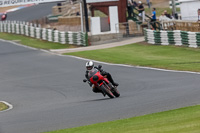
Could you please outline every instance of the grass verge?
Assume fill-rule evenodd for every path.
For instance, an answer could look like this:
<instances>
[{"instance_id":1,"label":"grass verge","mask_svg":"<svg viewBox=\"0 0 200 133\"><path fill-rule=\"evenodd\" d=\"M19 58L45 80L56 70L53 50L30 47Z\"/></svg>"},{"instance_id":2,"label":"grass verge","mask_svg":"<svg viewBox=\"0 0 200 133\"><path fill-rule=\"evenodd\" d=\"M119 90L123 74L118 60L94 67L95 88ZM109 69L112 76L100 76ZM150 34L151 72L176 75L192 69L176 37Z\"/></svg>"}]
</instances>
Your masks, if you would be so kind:
<instances>
[{"instance_id":1,"label":"grass verge","mask_svg":"<svg viewBox=\"0 0 200 133\"><path fill-rule=\"evenodd\" d=\"M76 46L67 44L63 44L51 42L40 40L25 36L13 34L5 33L0 33L0 37L1 39L14 41L24 45L36 48L43 49L58 49L71 48L78 47Z\"/></svg>"},{"instance_id":2,"label":"grass verge","mask_svg":"<svg viewBox=\"0 0 200 133\"><path fill-rule=\"evenodd\" d=\"M86 51L70 53L64 54L67 55L72 55L90 59L106 62L118 64L124 64L137 66L141 66L159 68L175 70L190 71L200 72L200 49L186 47L182 46L180 47L172 45L168 46L156 45L152 45L144 43L135 43L137 44L132 44L124 46L122 46L106 49L96 50L90 51Z\"/></svg>"},{"instance_id":3,"label":"grass verge","mask_svg":"<svg viewBox=\"0 0 200 133\"><path fill-rule=\"evenodd\" d=\"M2 111L8 109L8 106L2 102L0 102L0 111Z\"/></svg>"},{"instance_id":4,"label":"grass verge","mask_svg":"<svg viewBox=\"0 0 200 133\"><path fill-rule=\"evenodd\" d=\"M46 132L47 133L196 133L200 131L200 106L198 105L194 106L173 110L157 113L126 119L108 122L96 124L85 126L74 128L65 129L56 131Z\"/></svg>"}]
</instances>

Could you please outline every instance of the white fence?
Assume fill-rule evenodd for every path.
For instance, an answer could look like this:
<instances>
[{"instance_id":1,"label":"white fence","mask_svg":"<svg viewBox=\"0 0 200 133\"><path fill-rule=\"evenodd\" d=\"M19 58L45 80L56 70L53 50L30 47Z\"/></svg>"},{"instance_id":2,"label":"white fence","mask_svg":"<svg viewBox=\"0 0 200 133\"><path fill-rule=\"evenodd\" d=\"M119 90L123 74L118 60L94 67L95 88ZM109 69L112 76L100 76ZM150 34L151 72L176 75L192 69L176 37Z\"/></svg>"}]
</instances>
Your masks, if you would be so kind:
<instances>
[{"instance_id":1,"label":"white fence","mask_svg":"<svg viewBox=\"0 0 200 133\"><path fill-rule=\"evenodd\" d=\"M38 39L45 40L51 42L55 42L63 44L71 44L83 46L87 46L88 44L88 37L87 33L81 32L67 32L55 30L50 29L42 28L39 26L33 26L33 24L25 22L9 21L3 21L1 22L0 23L0 32L5 32L10 33L23 35Z\"/></svg>"}]
</instances>

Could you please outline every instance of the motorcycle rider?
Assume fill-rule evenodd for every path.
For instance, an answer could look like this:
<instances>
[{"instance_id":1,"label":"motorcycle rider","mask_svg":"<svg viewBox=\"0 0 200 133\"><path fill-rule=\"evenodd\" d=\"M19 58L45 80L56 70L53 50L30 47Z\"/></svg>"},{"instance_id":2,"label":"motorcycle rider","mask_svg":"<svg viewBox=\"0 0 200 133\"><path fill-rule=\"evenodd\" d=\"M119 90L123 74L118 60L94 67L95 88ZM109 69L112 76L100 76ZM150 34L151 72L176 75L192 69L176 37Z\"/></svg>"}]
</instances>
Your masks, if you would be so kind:
<instances>
[{"instance_id":1,"label":"motorcycle rider","mask_svg":"<svg viewBox=\"0 0 200 133\"><path fill-rule=\"evenodd\" d=\"M86 64L86 72L85 76L88 81L90 81L88 75L89 71L91 71L93 69L98 69L100 71L101 75L105 77L111 82L114 87L115 85L115 87L119 85L118 83L114 82L114 81L110 73L107 72L100 68L103 66L99 65L98 67L94 66L94 65L93 61L88 61ZM99 92L103 92L94 86L93 87L93 92L98 93ZM92 86L92 83L90 83L90 86ZM104 96L104 93L103 94Z\"/></svg>"}]
</instances>

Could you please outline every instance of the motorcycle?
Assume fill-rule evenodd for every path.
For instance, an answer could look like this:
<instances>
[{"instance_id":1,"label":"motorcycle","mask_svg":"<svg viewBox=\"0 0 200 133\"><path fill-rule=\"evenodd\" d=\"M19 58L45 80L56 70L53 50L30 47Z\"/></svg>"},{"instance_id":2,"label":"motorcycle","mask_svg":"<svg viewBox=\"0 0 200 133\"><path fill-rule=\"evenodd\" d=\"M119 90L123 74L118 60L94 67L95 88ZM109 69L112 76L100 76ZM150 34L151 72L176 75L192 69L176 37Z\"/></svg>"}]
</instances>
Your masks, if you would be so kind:
<instances>
[{"instance_id":1,"label":"motorcycle","mask_svg":"<svg viewBox=\"0 0 200 133\"><path fill-rule=\"evenodd\" d=\"M94 85L94 86L100 90L109 97L112 98L121 96L120 95L120 94L118 90L117 91L117 87L114 87L106 77L102 76L99 70L95 68L95 69L92 70L88 73L89 81L86 79L83 80L83 82L88 82L89 85L90 83Z\"/></svg>"}]
</instances>

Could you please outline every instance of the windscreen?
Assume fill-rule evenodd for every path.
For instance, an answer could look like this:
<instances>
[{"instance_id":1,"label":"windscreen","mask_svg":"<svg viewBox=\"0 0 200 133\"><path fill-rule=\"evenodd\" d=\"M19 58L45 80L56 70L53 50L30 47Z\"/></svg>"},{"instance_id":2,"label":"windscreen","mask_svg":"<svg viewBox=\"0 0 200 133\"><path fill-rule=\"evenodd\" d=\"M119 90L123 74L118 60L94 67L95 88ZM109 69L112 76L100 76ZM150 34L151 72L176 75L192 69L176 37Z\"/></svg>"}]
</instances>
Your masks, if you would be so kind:
<instances>
[{"instance_id":1,"label":"windscreen","mask_svg":"<svg viewBox=\"0 0 200 133\"><path fill-rule=\"evenodd\" d=\"M90 70L88 74L89 78L93 77L98 71L97 69L93 69L91 70Z\"/></svg>"}]
</instances>

